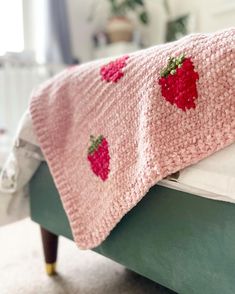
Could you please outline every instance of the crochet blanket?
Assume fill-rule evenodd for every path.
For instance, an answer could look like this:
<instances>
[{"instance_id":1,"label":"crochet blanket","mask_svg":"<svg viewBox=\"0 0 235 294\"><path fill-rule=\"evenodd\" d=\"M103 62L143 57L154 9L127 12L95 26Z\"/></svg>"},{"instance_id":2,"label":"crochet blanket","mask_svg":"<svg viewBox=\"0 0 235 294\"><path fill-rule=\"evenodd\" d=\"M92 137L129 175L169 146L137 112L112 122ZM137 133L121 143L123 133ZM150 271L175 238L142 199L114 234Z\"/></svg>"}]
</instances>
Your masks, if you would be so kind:
<instances>
[{"instance_id":1,"label":"crochet blanket","mask_svg":"<svg viewBox=\"0 0 235 294\"><path fill-rule=\"evenodd\" d=\"M110 60L101 60L69 68L42 86L33 93L30 107L35 131L59 192L73 232L74 239L80 248L87 249L99 245L127 212L136 205L152 186L168 175L193 164L235 141L235 29L233 28L212 34L197 34L188 36L178 41L150 48Z\"/></svg>"}]
</instances>

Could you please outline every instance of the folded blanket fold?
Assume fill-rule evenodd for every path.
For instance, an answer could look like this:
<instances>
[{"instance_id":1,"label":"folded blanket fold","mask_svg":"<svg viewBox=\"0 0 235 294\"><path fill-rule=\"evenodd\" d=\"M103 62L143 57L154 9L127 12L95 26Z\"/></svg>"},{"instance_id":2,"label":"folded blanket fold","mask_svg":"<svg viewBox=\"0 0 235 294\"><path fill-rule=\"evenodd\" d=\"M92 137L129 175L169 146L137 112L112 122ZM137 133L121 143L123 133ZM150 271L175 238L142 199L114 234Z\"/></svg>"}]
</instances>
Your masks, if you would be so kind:
<instances>
[{"instance_id":1,"label":"folded blanket fold","mask_svg":"<svg viewBox=\"0 0 235 294\"><path fill-rule=\"evenodd\" d=\"M125 214L140 201L150 188L163 178L210 155L235 141L235 29L231 28L214 34L197 34L188 36L178 41L154 47L109 60L101 60L69 68L43 85L33 93L30 108L34 127L41 148L48 163L70 222L74 237L79 247L85 249L94 247L100 244Z\"/></svg>"}]
</instances>

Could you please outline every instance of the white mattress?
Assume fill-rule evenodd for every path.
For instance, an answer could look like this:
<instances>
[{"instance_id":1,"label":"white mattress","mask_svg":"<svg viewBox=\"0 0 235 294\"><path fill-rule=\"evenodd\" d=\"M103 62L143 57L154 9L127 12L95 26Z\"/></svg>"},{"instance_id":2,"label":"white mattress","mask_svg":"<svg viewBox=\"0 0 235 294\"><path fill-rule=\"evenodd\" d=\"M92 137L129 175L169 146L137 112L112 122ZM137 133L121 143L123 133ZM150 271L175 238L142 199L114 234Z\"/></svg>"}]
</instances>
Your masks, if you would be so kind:
<instances>
[{"instance_id":1,"label":"white mattress","mask_svg":"<svg viewBox=\"0 0 235 294\"><path fill-rule=\"evenodd\" d=\"M218 200L235 203L235 143L231 145L194 165L188 167L181 171L178 179L166 179L159 182L159 185L165 186L174 189L186 192L200 196L213 199Z\"/></svg>"}]
</instances>

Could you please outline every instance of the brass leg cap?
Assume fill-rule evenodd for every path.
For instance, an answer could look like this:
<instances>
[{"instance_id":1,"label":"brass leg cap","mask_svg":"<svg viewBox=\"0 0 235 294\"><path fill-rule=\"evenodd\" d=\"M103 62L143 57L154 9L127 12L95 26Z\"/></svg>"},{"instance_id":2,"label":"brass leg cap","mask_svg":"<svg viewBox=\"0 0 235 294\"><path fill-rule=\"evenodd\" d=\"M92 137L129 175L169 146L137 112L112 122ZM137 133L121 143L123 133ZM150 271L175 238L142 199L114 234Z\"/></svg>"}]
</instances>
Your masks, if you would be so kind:
<instances>
[{"instance_id":1,"label":"brass leg cap","mask_svg":"<svg viewBox=\"0 0 235 294\"><path fill-rule=\"evenodd\" d=\"M56 263L51 263L53 264L46 263L46 273L50 276L57 274L56 273Z\"/></svg>"}]
</instances>

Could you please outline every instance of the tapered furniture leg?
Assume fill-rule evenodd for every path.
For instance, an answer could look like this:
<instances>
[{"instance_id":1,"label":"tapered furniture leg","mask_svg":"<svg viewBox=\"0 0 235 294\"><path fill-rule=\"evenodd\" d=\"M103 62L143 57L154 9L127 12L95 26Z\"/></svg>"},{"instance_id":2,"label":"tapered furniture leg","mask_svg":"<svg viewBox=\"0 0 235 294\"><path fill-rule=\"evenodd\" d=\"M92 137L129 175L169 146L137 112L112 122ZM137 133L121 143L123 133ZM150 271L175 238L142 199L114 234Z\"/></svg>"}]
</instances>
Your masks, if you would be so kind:
<instances>
[{"instance_id":1,"label":"tapered furniture leg","mask_svg":"<svg viewBox=\"0 0 235 294\"><path fill-rule=\"evenodd\" d=\"M58 241L58 236L48 231L42 227L40 227L41 231L42 242L44 254L46 269L47 274L50 275L50 276L55 274L56 272L56 261L57 257Z\"/></svg>"}]
</instances>

